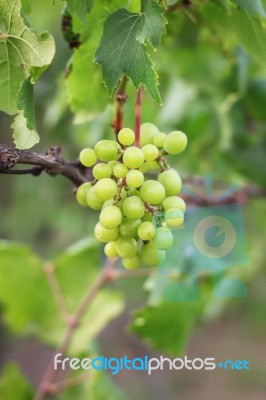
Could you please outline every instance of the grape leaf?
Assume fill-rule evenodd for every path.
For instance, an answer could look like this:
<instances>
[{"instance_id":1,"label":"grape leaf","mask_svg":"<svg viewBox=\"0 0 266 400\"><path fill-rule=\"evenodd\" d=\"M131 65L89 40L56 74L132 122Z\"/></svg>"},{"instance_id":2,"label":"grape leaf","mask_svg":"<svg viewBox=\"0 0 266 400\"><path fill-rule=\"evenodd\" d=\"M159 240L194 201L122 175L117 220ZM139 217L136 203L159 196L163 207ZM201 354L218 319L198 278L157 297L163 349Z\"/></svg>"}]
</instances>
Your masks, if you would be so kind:
<instances>
[{"instance_id":1,"label":"grape leaf","mask_svg":"<svg viewBox=\"0 0 266 400\"><path fill-rule=\"evenodd\" d=\"M19 111L14 120L11 126L13 130L13 137L16 148L21 149L28 149L32 147L39 142L40 138L38 134L35 129L30 129L27 124L29 120L25 118L23 111Z\"/></svg>"},{"instance_id":2,"label":"grape leaf","mask_svg":"<svg viewBox=\"0 0 266 400\"><path fill-rule=\"evenodd\" d=\"M131 326L131 331L137 334L148 342L153 348L175 354L183 352L184 350L198 314L198 306L196 302L168 302L166 303L162 303L155 307L148 306L134 313L134 320Z\"/></svg>"},{"instance_id":3,"label":"grape leaf","mask_svg":"<svg viewBox=\"0 0 266 400\"><path fill-rule=\"evenodd\" d=\"M236 4L241 8L252 14L265 18L266 16L266 12L261 0L251 0L253 1L247 0L235 0Z\"/></svg>"},{"instance_id":4,"label":"grape leaf","mask_svg":"<svg viewBox=\"0 0 266 400\"><path fill-rule=\"evenodd\" d=\"M25 23L21 15L21 0L0 0L0 89L1 93L0 100L0 110L10 114L15 114L17 111L17 93L19 90L21 82L30 77L33 69L35 76L38 76L37 71L39 69L43 72L44 68L48 67L52 60L55 52L55 47L53 39L47 32L40 35L35 34Z\"/></svg>"},{"instance_id":5,"label":"grape leaf","mask_svg":"<svg viewBox=\"0 0 266 400\"><path fill-rule=\"evenodd\" d=\"M218 33L221 37L223 41L227 42L231 47L234 43L236 47L240 42L248 54L252 55L253 59L264 68L266 61L266 30L259 19L244 10L236 9L231 11L230 15L224 10L214 5L206 5L201 9L203 15Z\"/></svg>"},{"instance_id":6,"label":"grape leaf","mask_svg":"<svg viewBox=\"0 0 266 400\"><path fill-rule=\"evenodd\" d=\"M35 112L34 105L34 93L33 86L29 79L23 81L17 96L17 106L18 110L23 110L23 114L27 121L26 125L29 130L36 130Z\"/></svg>"},{"instance_id":7,"label":"grape leaf","mask_svg":"<svg viewBox=\"0 0 266 400\"><path fill-rule=\"evenodd\" d=\"M120 0L113 0L111 4L108 0L102 1L99 3L95 3L90 13L87 17L87 25L82 24L77 18L73 17L73 27L75 32L80 32L82 44L76 49L70 62L69 73L65 79L69 103L73 112L78 114L91 120L99 110L104 110L109 101L109 97L101 83L101 70L99 66L92 62L94 55L102 34L103 29L103 25L102 21L106 19L109 13L114 11L123 6L124 1ZM93 79L89 78L93 75Z\"/></svg>"},{"instance_id":8,"label":"grape leaf","mask_svg":"<svg viewBox=\"0 0 266 400\"><path fill-rule=\"evenodd\" d=\"M71 13L76 13L77 16L84 22L86 21L86 17L87 13L89 13L91 9L93 4L93 0L67 0L67 4L68 8Z\"/></svg>"},{"instance_id":9,"label":"grape leaf","mask_svg":"<svg viewBox=\"0 0 266 400\"><path fill-rule=\"evenodd\" d=\"M52 345L58 345L65 331L65 324L60 315L43 269L43 262L28 248L22 245L0 241L0 301L3 305L3 318L9 328L17 333L24 334L28 332L37 336L42 340ZM54 261L55 273L69 309L71 313L75 311L90 286L94 281L95 277L100 273L99 244L94 240L89 239L68 249ZM75 355L84 350L88 345L105 327L108 323L122 312L124 307L124 302L120 292L105 288L100 291L83 319L83 322L77 331L70 347L70 353Z\"/></svg>"},{"instance_id":10,"label":"grape leaf","mask_svg":"<svg viewBox=\"0 0 266 400\"><path fill-rule=\"evenodd\" d=\"M6 364L4 368L3 373L0 379L0 398L4 400L12 400L16 399L23 400L31 400L33 395L33 391L30 385L21 373L19 367L15 363L11 363Z\"/></svg>"},{"instance_id":11,"label":"grape leaf","mask_svg":"<svg viewBox=\"0 0 266 400\"><path fill-rule=\"evenodd\" d=\"M164 9L157 3L153 0L142 0L142 13L132 13L124 8L120 9L109 16L104 25L104 32L99 46L95 54L95 61L102 66L102 71L103 81L109 94L112 95L113 91L124 74L131 78L136 87L143 85L146 89L148 93L156 102L160 103L161 101L158 89L158 81L154 66L148 53L145 44L148 41L152 47L158 47L161 37L165 32L165 20L163 16Z\"/></svg>"}]
</instances>

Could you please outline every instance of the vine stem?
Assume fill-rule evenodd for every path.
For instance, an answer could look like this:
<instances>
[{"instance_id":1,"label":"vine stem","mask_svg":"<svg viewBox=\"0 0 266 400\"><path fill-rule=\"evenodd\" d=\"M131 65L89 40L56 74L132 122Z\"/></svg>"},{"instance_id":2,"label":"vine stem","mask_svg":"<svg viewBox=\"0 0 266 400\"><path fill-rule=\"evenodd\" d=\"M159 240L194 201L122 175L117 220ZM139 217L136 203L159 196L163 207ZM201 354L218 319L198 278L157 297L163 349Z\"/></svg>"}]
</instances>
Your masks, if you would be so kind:
<instances>
[{"instance_id":1,"label":"vine stem","mask_svg":"<svg viewBox=\"0 0 266 400\"><path fill-rule=\"evenodd\" d=\"M124 116L123 107L127 100L126 90L126 86L128 81L128 79L126 75L124 75L118 87L116 95L116 112L115 116L113 120L112 126L116 135L118 135L119 132L123 127Z\"/></svg>"},{"instance_id":2,"label":"vine stem","mask_svg":"<svg viewBox=\"0 0 266 400\"><path fill-rule=\"evenodd\" d=\"M139 87L137 95L137 98L135 108L135 146L140 147L140 134L141 116L142 98L142 89L143 88Z\"/></svg>"},{"instance_id":3,"label":"vine stem","mask_svg":"<svg viewBox=\"0 0 266 400\"><path fill-rule=\"evenodd\" d=\"M61 148L57 146L55 147L50 147L45 154L41 154L27 150L20 150L10 146L0 143L0 174L8 174L21 175L30 174L34 176L38 176L43 172L45 172L51 176L63 175L64 176L77 186L92 179L91 170L81 165L81 164L78 160L72 161L66 161L61 156ZM15 166L20 165L32 165L32 168L22 169L13 169Z\"/></svg>"},{"instance_id":4,"label":"vine stem","mask_svg":"<svg viewBox=\"0 0 266 400\"><path fill-rule=\"evenodd\" d=\"M113 281L114 277L114 267L118 259L107 259L107 260L101 272L96 279L85 295L79 306L74 314L69 320L67 329L61 343L54 352L47 369L43 377L35 395L34 400L44 400L47 395L54 391L53 383L58 373L58 371L54 369L54 358L56 354L60 353L63 355L65 354L72 340L74 334L76 330L81 323L82 319L98 293L101 288L109 281Z\"/></svg>"}]
</instances>

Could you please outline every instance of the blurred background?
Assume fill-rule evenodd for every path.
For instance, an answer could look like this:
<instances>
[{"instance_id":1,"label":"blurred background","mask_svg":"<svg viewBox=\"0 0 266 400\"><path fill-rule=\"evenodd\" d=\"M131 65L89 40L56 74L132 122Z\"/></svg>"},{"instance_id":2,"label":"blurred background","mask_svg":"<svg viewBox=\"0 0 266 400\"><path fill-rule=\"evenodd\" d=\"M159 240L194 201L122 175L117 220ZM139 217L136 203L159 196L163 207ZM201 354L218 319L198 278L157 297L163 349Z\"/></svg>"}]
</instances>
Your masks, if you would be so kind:
<instances>
[{"instance_id":1,"label":"blurred background","mask_svg":"<svg viewBox=\"0 0 266 400\"><path fill-rule=\"evenodd\" d=\"M252 185L263 191L266 187L266 67L255 63L252 57L230 31L225 34L221 27L216 31L208 12L202 9L193 17L193 11L169 14L167 32L158 51L152 55L160 78L160 90L164 105L160 106L145 96L143 107L143 122L154 122L164 133L178 128L188 134L189 146L185 152L171 161L186 183L193 177L202 178L211 174L214 182L223 182L212 189L220 191L232 186L245 187ZM171 354L187 354L191 357L214 357L220 360L233 359L247 359L251 364L251 371L229 371L217 370L211 373L200 371L156 372L150 377L140 372L124 372L111 379L123 390L113 399L195 399L264 400L266 395L266 271L265 267L266 211L265 198L261 195L243 201L244 225L247 247L247 262L238 268L237 276L246 283L248 290L247 298L221 300L209 297L204 309L189 331L183 347L176 351L174 345ZM70 86L75 84L75 76L66 83L65 66L73 55L62 37L59 24L62 2L48 2L34 1L27 17L31 25L39 32L47 30L55 37L57 51L54 62L35 87L37 124L42 140L33 150L42 154L51 146L60 145L64 159L76 159L81 149L103 138L113 138L111 125L115 110L114 102L108 99L103 87L91 84L89 76L84 83L84 93L71 100L71 110L68 105ZM76 203L71 184L63 177L51 178L43 173L40 177L0 175L0 237L3 242L22 243L32 248L45 262L55 258L73 244L91 236L98 217L97 213L81 207ZM148 293L143 290L144 279L123 280L115 284L115 289L123 292L127 302L124 311L101 332L97 346L99 353L110 357L127 355L133 358L146 354L152 356L167 354L165 345L155 350L139 337L127 329L132 311L144 305ZM52 347L42 344L29 330L9 329L4 317L5 307L3 303L0 324L0 369L10 360L16 361L32 385L37 385L52 353ZM124 108L126 126L134 127L135 90L129 83L127 91L128 100ZM11 118L0 114L0 142L12 145ZM63 399L90 398L71 391ZM197 193L205 193L202 185L195 184L192 189ZM194 18L205 18L201 24L195 23ZM162 327L163 321L159 329L171 330L168 324ZM89 397L97 400L103 398L96 394ZM85 261L86 250L80 263ZM26 271L23 280L28 280ZM100 76L97 70L95 80Z\"/></svg>"}]
</instances>

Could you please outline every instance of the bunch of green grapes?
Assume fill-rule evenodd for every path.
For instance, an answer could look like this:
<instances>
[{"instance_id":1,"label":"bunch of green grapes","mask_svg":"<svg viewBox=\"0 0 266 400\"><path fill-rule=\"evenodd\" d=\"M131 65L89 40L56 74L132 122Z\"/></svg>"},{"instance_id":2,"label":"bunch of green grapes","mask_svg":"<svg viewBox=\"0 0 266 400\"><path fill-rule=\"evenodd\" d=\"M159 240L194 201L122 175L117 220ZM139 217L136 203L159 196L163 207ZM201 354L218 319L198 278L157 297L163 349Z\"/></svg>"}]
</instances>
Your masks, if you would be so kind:
<instances>
[{"instance_id":1,"label":"bunch of green grapes","mask_svg":"<svg viewBox=\"0 0 266 400\"><path fill-rule=\"evenodd\" d=\"M82 205L100 211L99 221L95 227L95 236L101 242L105 243L104 251L107 257L121 257L124 266L128 269L138 268L140 265L155 266L164 260L166 250L172 246L173 242L172 229L180 226L183 222L186 205L182 198L178 197L182 183L178 172L168 166L165 155L176 155L184 151L187 144L187 137L182 131L174 131L167 134L160 132L156 126L150 123L141 124L140 148L134 145L135 139L135 132L128 128L121 129L118 135L118 142L110 140L102 140L96 144L95 148L86 148L80 152L80 162L87 167L92 167L93 181L82 184L78 189L76 194L78 202Z\"/></svg>"}]
</instances>

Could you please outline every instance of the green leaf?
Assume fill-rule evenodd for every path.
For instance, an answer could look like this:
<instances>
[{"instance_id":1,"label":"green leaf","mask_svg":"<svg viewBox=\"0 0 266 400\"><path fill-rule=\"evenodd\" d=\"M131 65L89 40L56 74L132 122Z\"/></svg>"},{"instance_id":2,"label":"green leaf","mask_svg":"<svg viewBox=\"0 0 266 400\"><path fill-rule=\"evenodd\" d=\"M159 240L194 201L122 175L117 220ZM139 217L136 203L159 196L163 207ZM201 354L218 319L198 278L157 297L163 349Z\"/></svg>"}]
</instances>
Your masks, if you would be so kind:
<instances>
[{"instance_id":1,"label":"green leaf","mask_svg":"<svg viewBox=\"0 0 266 400\"><path fill-rule=\"evenodd\" d=\"M131 327L131 331L137 334L147 341L153 348L175 354L179 354L184 351L196 318L198 306L196 302L165 302L167 303L162 303L155 307L148 306L134 313L134 320Z\"/></svg>"},{"instance_id":2,"label":"green leaf","mask_svg":"<svg viewBox=\"0 0 266 400\"><path fill-rule=\"evenodd\" d=\"M0 89L1 93L0 102L0 110L10 114L14 114L18 111L16 106L17 98L17 93L19 90L21 82L30 77L33 68L36 76L36 69L41 69L41 71L48 67L52 60L55 52L55 48L53 39L47 32L40 35L35 34L25 23L21 15L21 0L0 0Z\"/></svg>"},{"instance_id":3,"label":"green leaf","mask_svg":"<svg viewBox=\"0 0 266 400\"><path fill-rule=\"evenodd\" d=\"M158 46L162 35L165 31L165 20L163 16L164 9L153 0L142 0L142 13L132 13L123 8L110 15L105 23L103 35L99 46L95 55L95 61L102 66L103 80L109 94L112 95L113 91L124 74L131 78L136 87L143 85L146 89L148 93L156 102L160 103L161 101L158 89L158 81L157 76L154 70L154 66L147 51L146 42L149 42L154 47Z\"/></svg>"},{"instance_id":4,"label":"green leaf","mask_svg":"<svg viewBox=\"0 0 266 400\"><path fill-rule=\"evenodd\" d=\"M0 241L0 301L4 307L4 320L10 329L17 333L23 334L30 332L37 334L41 334L44 329L52 330L56 328L58 319L57 310L52 298L50 289L47 283L42 267L42 262L27 246Z\"/></svg>"},{"instance_id":5,"label":"green leaf","mask_svg":"<svg viewBox=\"0 0 266 400\"><path fill-rule=\"evenodd\" d=\"M93 0L67 0L67 6L71 13L76 13L77 16L84 22L86 22L86 17L88 13L89 13L91 9L93 4Z\"/></svg>"},{"instance_id":6,"label":"green leaf","mask_svg":"<svg viewBox=\"0 0 266 400\"><path fill-rule=\"evenodd\" d=\"M87 18L87 23L85 27L80 21L73 17L73 26L75 32L80 32L82 44L76 49L70 62L69 73L65 79L69 103L73 112L85 117L89 120L94 118L96 114L103 111L110 100L108 95L101 82L101 68L93 62L94 55L102 34L103 28L103 22L112 10L115 10L123 4L123 0L115 0L110 4L109 0L105 0L100 3L96 2ZM93 76L93 80L89 78Z\"/></svg>"},{"instance_id":7,"label":"green leaf","mask_svg":"<svg viewBox=\"0 0 266 400\"><path fill-rule=\"evenodd\" d=\"M9 363L5 365L2 376L0 378L0 396L1 400L12 400L16 399L23 400L31 400L33 396L33 391L30 385L23 376L20 371L19 367L14 363Z\"/></svg>"},{"instance_id":8,"label":"green leaf","mask_svg":"<svg viewBox=\"0 0 266 400\"><path fill-rule=\"evenodd\" d=\"M247 0L235 0L236 4L242 9L246 10L248 12L257 16L265 18L266 16L266 12L261 0L251 0L253 1Z\"/></svg>"},{"instance_id":9,"label":"green leaf","mask_svg":"<svg viewBox=\"0 0 266 400\"><path fill-rule=\"evenodd\" d=\"M246 52L253 56L254 60L264 68L266 63L266 30L259 19L243 10L238 9L232 10L230 15L224 10L214 5L207 5L202 8L203 15L218 33L223 41L226 42L228 47L233 45L237 46L240 42Z\"/></svg>"},{"instance_id":10,"label":"green leaf","mask_svg":"<svg viewBox=\"0 0 266 400\"><path fill-rule=\"evenodd\" d=\"M0 301L4 306L4 320L10 329L18 333L24 334L29 332L51 345L59 345L66 328L65 323L60 315L52 292L43 269L43 262L25 246L0 241ZM88 290L101 270L101 263L99 257L99 244L94 240L89 239L71 247L54 261L55 273L71 314L75 311ZM70 347L70 353L76 355L88 347L91 340L102 331L109 322L120 314L124 308L124 301L121 293L110 289L101 289L85 316L81 325L77 331Z\"/></svg>"},{"instance_id":11,"label":"green leaf","mask_svg":"<svg viewBox=\"0 0 266 400\"><path fill-rule=\"evenodd\" d=\"M28 123L30 124L29 120L24 117L24 113L23 111L19 111L19 112L14 119L14 120L11 126L13 130L13 137L16 148L21 149L28 149L32 147L39 142L40 138L37 132L33 129L29 129L27 125Z\"/></svg>"},{"instance_id":12,"label":"green leaf","mask_svg":"<svg viewBox=\"0 0 266 400\"><path fill-rule=\"evenodd\" d=\"M69 308L70 312L74 311L80 303L84 295L101 270L101 262L99 256L99 243L93 239L87 239L73 246L66 251L59 257L54 262L58 279ZM83 322L73 340L70 350L73 354L77 354L79 351L84 350L90 341L101 332L110 321L120 315L124 308L124 301L122 295L114 290L102 289L97 296L83 320Z\"/></svg>"},{"instance_id":13,"label":"green leaf","mask_svg":"<svg viewBox=\"0 0 266 400\"><path fill-rule=\"evenodd\" d=\"M33 86L30 81L30 79L26 79L28 80L23 81L17 96L17 106L18 110L23 110L23 114L27 121L26 125L29 130L33 130L36 131L35 111L34 104L34 93Z\"/></svg>"}]
</instances>

